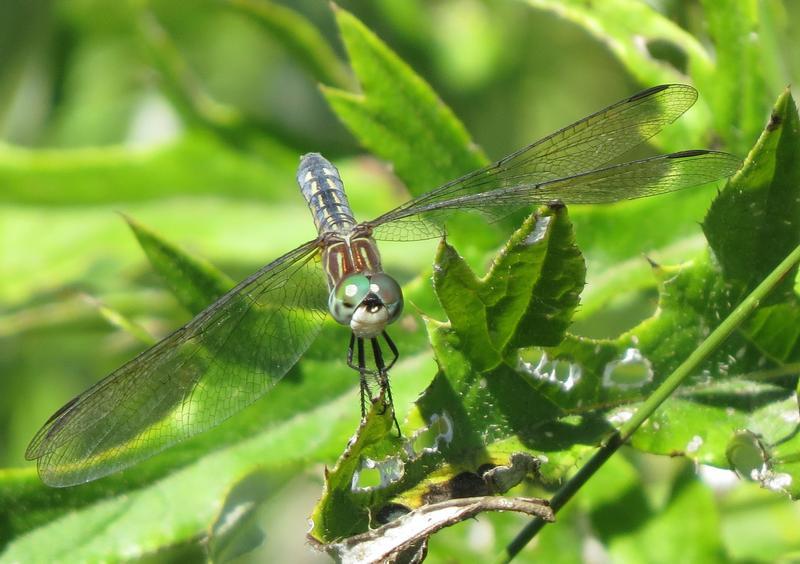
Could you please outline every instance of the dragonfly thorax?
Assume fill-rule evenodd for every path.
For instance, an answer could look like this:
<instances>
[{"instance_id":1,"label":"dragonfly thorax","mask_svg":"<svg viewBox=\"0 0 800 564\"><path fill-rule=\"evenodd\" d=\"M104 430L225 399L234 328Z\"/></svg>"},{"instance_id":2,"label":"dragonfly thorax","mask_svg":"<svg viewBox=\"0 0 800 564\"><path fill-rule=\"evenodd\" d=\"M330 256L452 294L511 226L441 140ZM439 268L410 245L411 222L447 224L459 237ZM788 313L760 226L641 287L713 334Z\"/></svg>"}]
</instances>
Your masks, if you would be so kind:
<instances>
[{"instance_id":1,"label":"dragonfly thorax","mask_svg":"<svg viewBox=\"0 0 800 564\"><path fill-rule=\"evenodd\" d=\"M385 327L396 320L403 310L403 298L401 288L394 279L383 272L369 274L355 273L344 277L332 290L329 297L329 311L336 321L350 327L356 337L363 338L372 338L381 334Z\"/></svg>"}]
</instances>

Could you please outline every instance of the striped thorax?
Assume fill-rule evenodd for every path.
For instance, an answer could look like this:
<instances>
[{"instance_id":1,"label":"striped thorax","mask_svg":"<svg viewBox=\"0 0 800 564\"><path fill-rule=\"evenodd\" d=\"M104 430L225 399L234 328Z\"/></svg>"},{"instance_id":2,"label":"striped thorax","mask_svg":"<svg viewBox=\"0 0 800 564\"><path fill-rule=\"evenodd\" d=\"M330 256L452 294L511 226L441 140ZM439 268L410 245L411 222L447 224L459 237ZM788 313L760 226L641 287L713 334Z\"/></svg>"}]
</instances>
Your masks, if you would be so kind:
<instances>
[{"instance_id":1,"label":"striped thorax","mask_svg":"<svg viewBox=\"0 0 800 564\"><path fill-rule=\"evenodd\" d=\"M372 338L382 333L386 325L397 319L402 311L403 303L402 293L396 281L382 271L380 256L376 243L369 232L359 228L354 218L338 171L334 165L317 153L310 153L302 156L297 175L298 183L310 209L321 240L323 266L325 271L330 292L329 301L329 311L337 322L350 326L355 336L361 338Z\"/></svg>"}]
</instances>

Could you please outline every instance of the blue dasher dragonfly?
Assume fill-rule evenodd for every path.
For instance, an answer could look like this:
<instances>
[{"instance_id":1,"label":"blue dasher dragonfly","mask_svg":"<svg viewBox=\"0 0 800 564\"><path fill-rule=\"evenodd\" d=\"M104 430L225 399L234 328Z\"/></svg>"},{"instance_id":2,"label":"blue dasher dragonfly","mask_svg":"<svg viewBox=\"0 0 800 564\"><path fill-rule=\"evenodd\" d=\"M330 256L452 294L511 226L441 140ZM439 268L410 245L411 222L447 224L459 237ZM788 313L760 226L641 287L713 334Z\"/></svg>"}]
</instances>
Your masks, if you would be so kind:
<instances>
[{"instance_id":1,"label":"blue dasher dragonfly","mask_svg":"<svg viewBox=\"0 0 800 564\"><path fill-rule=\"evenodd\" d=\"M734 173L741 161L733 155L707 150L690 150L617 164L608 163L649 139L691 107L698 96L694 89L687 85L664 85L647 89L568 126L496 162L429 191L372 220L359 223L354 219L337 168L316 152L302 156L296 177L320 235L264 266L180 328L115 371L57 411L36 434L25 453L29 460L37 459L41 480L52 486L68 486L87 482L130 466L215 425L257 400L280 380L315 340L328 314L351 331L346 362L359 373L363 415L366 402L374 398L370 382L386 395L388 408L393 409L387 373L400 354L386 329L403 311L403 297L399 284L383 270L376 240L418 240L441 236L448 217L463 211L485 212L497 217L521 207L560 201L566 204L602 203L652 196L718 180Z\"/></svg>"}]
</instances>

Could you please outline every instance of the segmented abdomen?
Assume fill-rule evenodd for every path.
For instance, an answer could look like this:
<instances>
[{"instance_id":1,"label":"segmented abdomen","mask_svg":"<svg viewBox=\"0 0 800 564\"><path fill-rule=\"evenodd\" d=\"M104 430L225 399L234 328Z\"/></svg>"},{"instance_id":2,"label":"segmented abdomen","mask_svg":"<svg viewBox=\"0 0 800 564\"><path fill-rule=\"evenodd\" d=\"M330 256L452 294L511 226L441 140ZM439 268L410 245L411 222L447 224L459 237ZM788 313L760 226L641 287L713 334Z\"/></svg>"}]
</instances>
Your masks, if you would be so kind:
<instances>
[{"instance_id":1,"label":"segmented abdomen","mask_svg":"<svg viewBox=\"0 0 800 564\"><path fill-rule=\"evenodd\" d=\"M328 232L348 233L356 224L338 171L334 165L317 153L310 153L301 157L300 163L297 174L297 181L312 213L317 230L321 234Z\"/></svg>"}]
</instances>

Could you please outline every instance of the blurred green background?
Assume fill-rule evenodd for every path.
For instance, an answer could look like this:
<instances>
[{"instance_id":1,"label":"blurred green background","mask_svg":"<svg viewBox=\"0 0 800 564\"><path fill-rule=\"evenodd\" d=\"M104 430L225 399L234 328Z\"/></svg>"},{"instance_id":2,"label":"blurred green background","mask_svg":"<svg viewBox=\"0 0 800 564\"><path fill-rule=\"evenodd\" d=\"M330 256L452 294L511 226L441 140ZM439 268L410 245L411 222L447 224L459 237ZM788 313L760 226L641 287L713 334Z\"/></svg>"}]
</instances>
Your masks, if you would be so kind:
<instances>
[{"instance_id":1,"label":"blurred green background","mask_svg":"<svg viewBox=\"0 0 800 564\"><path fill-rule=\"evenodd\" d=\"M353 89L329 4L318 0L285 2L317 28L328 45L320 45L315 59L247 11L245 2L201 1L2 0L0 11L0 467L20 467L28 440L54 409L142 349L137 339L108 322L98 310L98 301L114 308L156 335L163 335L189 318L157 280L117 211L127 213L239 278L313 235L313 224L293 178L299 154L318 150L339 165L358 217L366 218L404 200L406 193L387 167L365 153L335 117L318 91L318 83ZM605 44L573 22L523 2L382 0L343 3L433 86L492 160L650 84L638 84ZM767 38L782 64L769 72L760 106L766 108L785 85L800 77L800 36L790 23L800 21L800 2L756 2L777 33ZM318 481L306 478L290 483L263 518L287 522L287 535L271 530L271 558L310 557L302 548L303 520L318 492ZM652 292L639 300L580 321L578 327L589 335L612 335L642 319L653 305ZM707 43L702 5L691 0L652 0L652 6ZM385 251L386 259L406 281L430 264L433 253L407 253L399 246ZM742 154L756 138L746 131L737 146L731 146L735 135L709 133L703 142ZM652 44L649 54L679 68L686 61L667 45ZM602 247L603 229L579 235ZM595 255L599 262L620 259L609 249ZM597 222L612 231L613 222ZM700 90L701 100L714 92Z\"/></svg>"}]
</instances>

